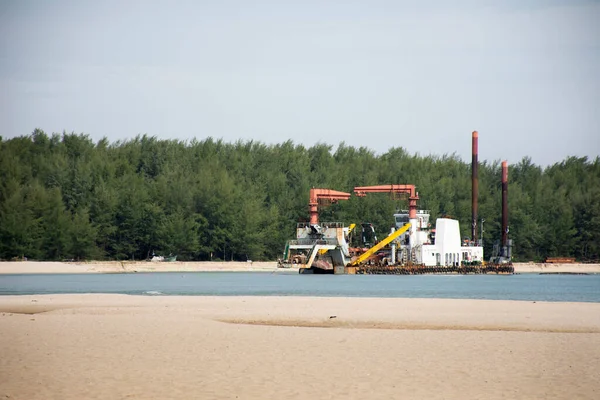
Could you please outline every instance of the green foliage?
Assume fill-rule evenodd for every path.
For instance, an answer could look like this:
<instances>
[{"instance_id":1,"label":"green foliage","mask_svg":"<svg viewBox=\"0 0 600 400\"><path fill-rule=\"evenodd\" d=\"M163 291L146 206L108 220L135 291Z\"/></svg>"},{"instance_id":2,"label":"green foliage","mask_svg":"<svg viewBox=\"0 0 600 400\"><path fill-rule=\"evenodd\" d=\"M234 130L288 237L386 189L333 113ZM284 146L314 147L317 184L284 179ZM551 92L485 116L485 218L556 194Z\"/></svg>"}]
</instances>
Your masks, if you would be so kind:
<instances>
[{"instance_id":1,"label":"green foliage","mask_svg":"<svg viewBox=\"0 0 600 400\"><path fill-rule=\"evenodd\" d=\"M383 184L416 184L420 197L420 208L430 210L433 218L448 214L460 221L463 236L470 235L471 201L470 166L455 155L431 156L410 155L404 148L392 148L381 156L366 148L355 148L342 143L337 147L320 143L309 148L287 141L273 146L251 141L230 144L211 138L186 142L159 139L144 134L129 141L111 143L105 138L95 143L86 135L64 133L48 135L37 128L31 135L0 141L0 259L19 257L49 260L72 259L145 259L154 254L177 254L179 260L273 260L281 254L285 241L293 237L296 222L308 220L308 193L312 186L352 192L353 187ZM550 256L569 256L584 260L600 260L600 159L571 157L544 170L526 158L509 168L509 223L517 260L540 260ZM393 222L392 213L407 208L406 200L379 193L334 204L321 210L321 221L372 222L379 237L385 236ZM479 167L479 217L486 219L484 239L488 255L493 241L500 238L500 162L482 162Z\"/></svg>"}]
</instances>

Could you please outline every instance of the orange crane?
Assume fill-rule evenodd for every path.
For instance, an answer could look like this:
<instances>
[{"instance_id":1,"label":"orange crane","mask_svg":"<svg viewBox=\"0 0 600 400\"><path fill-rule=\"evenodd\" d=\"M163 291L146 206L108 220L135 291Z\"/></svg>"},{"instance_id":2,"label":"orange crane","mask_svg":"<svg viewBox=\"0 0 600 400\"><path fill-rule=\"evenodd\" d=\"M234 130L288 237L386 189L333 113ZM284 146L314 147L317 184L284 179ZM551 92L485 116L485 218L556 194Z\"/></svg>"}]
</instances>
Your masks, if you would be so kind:
<instances>
[{"instance_id":1,"label":"orange crane","mask_svg":"<svg viewBox=\"0 0 600 400\"><path fill-rule=\"evenodd\" d=\"M310 224L318 224L318 206L328 204L335 203L339 200L348 200L352 194L328 189L311 188L310 191L309 208L310 220Z\"/></svg>"},{"instance_id":2,"label":"orange crane","mask_svg":"<svg viewBox=\"0 0 600 400\"><path fill-rule=\"evenodd\" d=\"M355 194L360 197L364 197L368 193L381 193L404 194L408 194L409 206L409 219L413 219L417 218L417 202L419 198L415 185L399 184L392 184L388 185L367 186L359 187L355 187L354 190Z\"/></svg>"}]
</instances>

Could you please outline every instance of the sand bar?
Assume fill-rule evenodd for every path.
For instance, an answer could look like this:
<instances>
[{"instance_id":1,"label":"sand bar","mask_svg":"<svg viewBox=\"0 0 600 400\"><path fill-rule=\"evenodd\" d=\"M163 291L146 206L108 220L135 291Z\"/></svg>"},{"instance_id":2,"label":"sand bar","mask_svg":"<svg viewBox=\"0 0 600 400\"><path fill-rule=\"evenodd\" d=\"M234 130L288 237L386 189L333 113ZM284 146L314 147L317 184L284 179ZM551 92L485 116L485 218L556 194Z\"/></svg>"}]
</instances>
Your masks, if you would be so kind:
<instances>
[{"instance_id":1,"label":"sand bar","mask_svg":"<svg viewBox=\"0 0 600 400\"><path fill-rule=\"evenodd\" d=\"M520 398L597 399L600 392L600 303L560 303L470 300L277 297L205 297L97 295L50 295L42 296L0 296L0 398L21 399L126 399L178 399L182 398L231 399L289 398L294 399L393 399L408 398L447 399L483 398L488 399Z\"/></svg>"},{"instance_id":2,"label":"sand bar","mask_svg":"<svg viewBox=\"0 0 600 400\"><path fill-rule=\"evenodd\" d=\"M114 261L102 262L98 261L82 262L54 262L32 261L18 261L16 262L0 262L0 274L86 273L121 273L144 272L263 272L284 271L297 272L297 268L285 269L277 268L277 262L272 261L258 262L153 262L118 262ZM514 263L515 273L583 273L596 274L600 273L600 264L577 264Z\"/></svg>"}]
</instances>

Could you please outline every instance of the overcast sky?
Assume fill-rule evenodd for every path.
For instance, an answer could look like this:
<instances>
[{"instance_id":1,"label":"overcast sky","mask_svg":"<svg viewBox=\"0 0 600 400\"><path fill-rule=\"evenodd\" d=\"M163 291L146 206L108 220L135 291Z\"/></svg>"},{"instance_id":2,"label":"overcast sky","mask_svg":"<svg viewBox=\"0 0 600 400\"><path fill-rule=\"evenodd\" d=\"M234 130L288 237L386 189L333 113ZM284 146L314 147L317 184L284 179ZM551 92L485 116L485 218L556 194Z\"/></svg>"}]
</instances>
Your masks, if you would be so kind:
<instances>
[{"instance_id":1,"label":"overcast sky","mask_svg":"<svg viewBox=\"0 0 600 400\"><path fill-rule=\"evenodd\" d=\"M203 139L210 136L230 142L253 139L270 144L290 140L307 146L322 143L369 147L379 154L393 147L403 147L411 153L444 155L453 153L470 162L471 130L480 131L480 159L519 162L525 155L541 166L559 162L569 155L595 157L600 155L600 2L571 0L359 1L242 1L12 1L0 0L0 135L6 138L30 134L37 126L48 133L64 131L89 134L95 141L105 136L112 141L132 138L143 132L160 138Z\"/></svg>"}]
</instances>

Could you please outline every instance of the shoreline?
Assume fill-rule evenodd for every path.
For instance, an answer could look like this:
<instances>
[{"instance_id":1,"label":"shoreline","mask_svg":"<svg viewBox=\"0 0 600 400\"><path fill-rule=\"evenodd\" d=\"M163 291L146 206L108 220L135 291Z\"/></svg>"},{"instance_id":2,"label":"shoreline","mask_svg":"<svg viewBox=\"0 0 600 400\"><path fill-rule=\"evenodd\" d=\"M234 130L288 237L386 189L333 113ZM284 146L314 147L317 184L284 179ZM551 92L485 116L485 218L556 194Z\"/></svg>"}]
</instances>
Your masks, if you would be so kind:
<instances>
[{"instance_id":1,"label":"shoreline","mask_svg":"<svg viewBox=\"0 0 600 400\"><path fill-rule=\"evenodd\" d=\"M62 274L85 273L123 273L146 272L286 272L297 273L299 268L278 268L276 261L236 262L176 262L118 261L63 262L28 261L0 261L0 275L5 274ZM600 264L584 264L580 263L566 264L536 263L514 263L515 273L520 274L536 273L543 274L600 274Z\"/></svg>"},{"instance_id":2,"label":"shoreline","mask_svg":"<svg viewBox=\"0 0 600 400\"><path fill-rule=\"evenodd\" d=\"M254 262L182 262L178 261L172 262L126 261L59 262L37 261L12 261L8 262L0 262L0 275L5 274L62 274L85 273L124 273L147 272L263 272L286 271L297 272L297 268L282 269L277 267L277 262L264 262L260 261Z\"/></svg>"},{"instance_id":3,"label":"shoreline","mask_svg":"<svg viewBox=\"0 0 600 400\"><path fill-rule=\"evenodd\" d=\"M528 263L514 263L515 273L530 273L553 274L558 274L562 273L567 274L600 274L600 264L569 263L567 264L543 263L535 263L532 262Z\"/></svg>"},{"instance_id":4,"label":"shoreline","mask_svg":"<svg viewBox=\"0 0 600 400\"><path fill-rule=\"evenodd\" d=\"M596 360L600 359L600 303L568 303L440 299L275 297L141 296L110 294L64 294L54 295L0 296L0 355L0 397L31 400L54 398L66 399L140 398L151 399L220 398L262 399L267 398L313 399L318 398L409 398L448 399L480 398L493 399L515 398L596 399L600 386Z\"/></svg>"}]
</instances>

